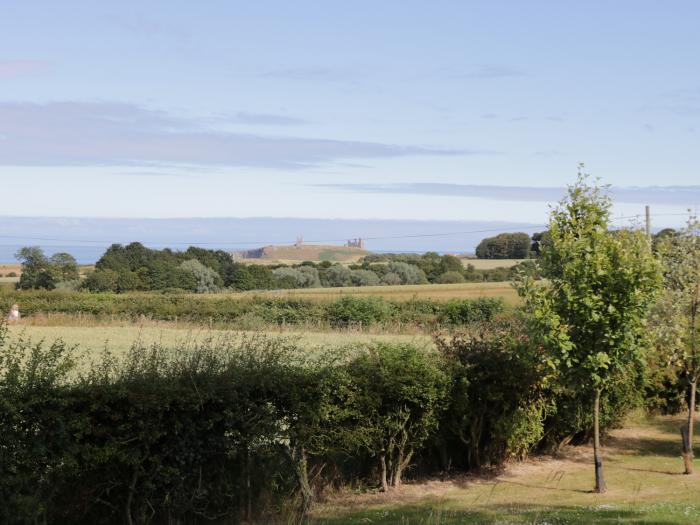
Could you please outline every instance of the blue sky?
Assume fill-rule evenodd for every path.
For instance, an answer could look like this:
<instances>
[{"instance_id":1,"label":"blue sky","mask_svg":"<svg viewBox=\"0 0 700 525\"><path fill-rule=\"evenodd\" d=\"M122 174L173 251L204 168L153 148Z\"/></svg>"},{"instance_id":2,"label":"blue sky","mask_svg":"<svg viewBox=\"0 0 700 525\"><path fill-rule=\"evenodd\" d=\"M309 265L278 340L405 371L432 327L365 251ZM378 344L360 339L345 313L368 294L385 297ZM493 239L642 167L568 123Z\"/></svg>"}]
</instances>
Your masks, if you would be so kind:
<instances>
[{"instance_id":1,"label":"blue sky","mask_svg":"<svg viewBox=\"0 0 700 525\"><path fill-rule=\"evenodd\" d=\"M3 198L1 216L144 217L287 217L365 219L542 222L557 191L574 180L578 162L584 161L592 174L620 189L616 215L638 214L648 202L658 216L655 224L677 224L684 209L700 204L700 71L698 67L700 3L693 1L398 1L221 1L0 2L0 184L3 191L28 198Z\"/></svg>"}]
</instances>

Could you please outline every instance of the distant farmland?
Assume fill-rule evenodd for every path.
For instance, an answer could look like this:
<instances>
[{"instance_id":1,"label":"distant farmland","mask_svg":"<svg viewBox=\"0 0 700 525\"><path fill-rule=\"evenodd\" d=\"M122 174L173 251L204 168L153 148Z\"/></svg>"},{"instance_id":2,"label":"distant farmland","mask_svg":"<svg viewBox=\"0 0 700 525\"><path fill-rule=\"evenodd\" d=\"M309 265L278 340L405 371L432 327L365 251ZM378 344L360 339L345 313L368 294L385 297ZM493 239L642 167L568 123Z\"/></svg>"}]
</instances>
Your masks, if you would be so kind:
<instances>
[{"instance_id":1,"label":"distant farmland","mask_svg":"<svg viewBox=\"0 0 700 525\"><path fill-rule=\"evenodd\" d=\"M496 268L510 268L524 261L526 259L468 259L462 259L464 266L472 265L477 270L488 270Z\"/></svg>"},{"instance_id":2,"label":"distant farmland","mask_svg":"<svg viewBox=\"0 0 700 525\"><path fill-rule=\"evenodd\" d=\"M437 284L411 285L319 288L313 288L267 291L243 292L247 294L265 296L288 296L322 300L331 299L348 295L364 297L365 296L380 296L389 299L406 300L414 297L419 298L440 300L461 299L473 299L481 297L500 297L510 304L516 304L520 300L509 282L488 282L481 283Z\"/></svg>"}]
</instances>

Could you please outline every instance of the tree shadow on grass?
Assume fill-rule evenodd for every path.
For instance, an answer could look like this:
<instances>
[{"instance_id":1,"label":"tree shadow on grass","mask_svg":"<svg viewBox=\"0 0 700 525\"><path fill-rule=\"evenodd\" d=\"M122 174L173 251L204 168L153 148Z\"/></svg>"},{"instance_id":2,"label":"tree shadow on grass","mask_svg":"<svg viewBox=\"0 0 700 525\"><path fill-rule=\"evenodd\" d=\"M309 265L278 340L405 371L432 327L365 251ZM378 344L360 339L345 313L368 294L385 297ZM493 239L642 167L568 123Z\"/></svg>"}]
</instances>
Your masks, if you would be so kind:
<instances>
[{"instance_id":1,"label":"tree shadow on grass","mask_svg":"<svg viewBox=\"0 0 700 525\"><path fill-rule=\"evenodd\" d=\"M451 509L433 505L415 505L411 506L389 507L312 520L310 525L350 525L359 524L386 525L482 525L511 524L546 525L638 524L652 525L695 524L700 520L700 513L696 510L690 515L685 506L667 507L661 512L647 511L629 506L600 505L596 506L566 506L546 507L534 505L515 505L481 506L477 509Z\"/></svg>"}]
</instances>

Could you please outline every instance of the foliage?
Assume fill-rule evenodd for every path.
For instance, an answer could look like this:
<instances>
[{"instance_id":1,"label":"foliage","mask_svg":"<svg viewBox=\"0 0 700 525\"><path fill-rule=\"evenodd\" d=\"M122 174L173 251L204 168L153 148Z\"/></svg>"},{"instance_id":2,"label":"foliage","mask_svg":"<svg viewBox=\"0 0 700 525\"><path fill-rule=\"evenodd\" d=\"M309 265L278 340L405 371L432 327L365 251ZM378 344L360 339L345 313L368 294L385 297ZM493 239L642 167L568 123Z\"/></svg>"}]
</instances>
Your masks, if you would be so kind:
<instances>
[{"instance_id":1,"label":"foliage","mask_svg":"<svg viewBox=\"0 0 700 525\"><path fill-rule=\"evenodd\" d=\"M464 276L462 272L456 271L448 271L438 276L436 282L442 284L454 284L466 282Z\"/></svg>"},{"instance_id":2,"label":"foliage","mask_svg":"<svg viewBox=\"0 0 700 525\"><path fill-rule=\"evenodd\" d=\"M363 416L356 434L359 446L377 459L380 465L380 481L383 488L401 485L403 473L410 464L414 455L437 427L439 414L446 400L448 377L437 358L408 345L392 345L380 344L369 349L348 364L348 373L352 385L358 392L354 399L355 410Z\"/></svg>"},{"instance_id":3,"label":"foliage","mask_svg":"<svg viewBox=\"0 0 700 525\"><path fill-rule=\"evenodd\" d=\"M187 271L192 273L196 281L196 286L195 291L198 293L213 293L218 291L223 284L222 280L218 273L211 268L204 265L196 259L191 259L184 262L180 265L180 269Z\"/></svg>"},{"instance_id":4,"label":"foliage","mask_svg":"<svg viewBox=\"0 0 700 525\"><path fill-rule=\"evenodd\" d=\"M366 327L380 323L396 323L425 326L456 325L464 323L490 320L505 308L502 300L495 298L459 299L447 302L427 300L392 301L377 297L347 297L326 301L318 301L289 297L241 297L223 294L207 297L192 294L134 293L109 293L23 291L0 294L0 311L8 311L12 304L18 303L25 316L54 313L94 316L98 318L133 320L145 317L156 320L178 320L201 323L222 323L230 327L246 328L253 321L259 325L308 324L334 326L359 325ZM106 270L90 274L86 280L87 285L97 287L103 278L117 279L117 273ZM113 280L105 285L111 288Z\"/></svg>"},{"instance_id":5,"label":"foliage","mask_svg":"<svg viewBox=\"0 0 700 525\"><path fill-rule=\"evenodd\" d=\"M70 254L64 252L60 252L52 255L49 261L50 263L50 267L56 282L69 281L75 281L79 279L78 265L76 259Z\"/></svg>"},{"instance_id":6,"label":"foliage","mask_svg":"<svg viewBox=\"0 0 700 525\"><path fill-rule=\"evenodd\" d=\"M278 281L280 288L314 288L320 286L319 271L314 267L304 265L297 268L281 267L272 271Z\"/></svg>"},{"instance_id":7,"label":"foliage","mask_svg":"<svg viewBox=\"0 0 700 525\"><path fill-rule=\"evenodd\" d=\"M597 491L605 491L599 449L600 395L638 368L645 348L645 322L659 284L659 267L643 232L625 230L613 232L608 231L611 202L597 186L588 186L585 176L580 174L577 183L569 189L568 194L552 212L548 228L550 240L543 248L540 260L545 283L537 286L531 275L524 274L516 284L532 321L532 333L540 336L541 342L550 352L549 365L560 372L562 383L572 391L588 393L593 402L594 446Z\"/></svg>"},{"instance_id":8,"label":"foliage","mask_svg":"<svg viewBox=\"0 0 700 525\"><path fill-rule=\"evenodd\" d=\"M700 315L700 224L695 218L691 218L685 228L677 232L662 237L657 246L662 259L665 288L665 296L661 300L664 307L657 309L655 326L661 331L661 335L666 341L665 348L668 360L678 365L689 381L697 381L700 371L700 345L698 326Z\"/></svg>"},{"instance_id":9,"label":"foliage","mask_svg":"<svg viewBox=\"0 0 700 525\"><path fill-rule=\"evenodd\" d=\"M478 258L483 259L523 259L529 257L531 246L530 236L526 233L519 232L517 233L503 233L496 236L484 239L478 245L475 252Z\"/></svg>"},{"instance_id":10,"label":"foliage","mask_svg":"<svg viewBox=\"0 0 700 525\"><path fill-rule=\"evenodd\" d=\"M551 366L558 367L575 386L589 390L603 388L615 379L617 373L634 364L640 357L647 313L659 284L658 266L641 231L626 231L608 232L610 202L597 187L587 186L585 177L580 175L577 184L569 188L569 194L552 213L549 231L552 242L543 249L540 267L547 282L539 285L529 276L523 276L517 285L535 324L539 327L543 342L552 350Z\"/></svg>"},{"instance_id":11,"label":"foliage","mask_svg":"<svg viewBox=\"0 0 700 525\"><path fill-rule=\"evenodd\" d=\"M22 271L19 282L16 284L17 289L45 289L50 290L55 288L56 278L51 263L44 253L42 249L38 247L25 247L17 251L15 258L22 263Z\"/></svg>"},{"instance_id":12,"label":"foliage","mask_svg":"<svg viewBox=\"0 0 700 525\"><path fill-rule=\"evenodd\" d=\"M554 396L550 384L554 376L546 363L546 356L542 349L531 344L523 326L516 318L477 325L471 331L459 335L450 340L438 339L438 348L451 367L452 389L449 397L450 403L441 424L442 431L438 444L443 450L441 456L452 465L475 469L499 465L508 458L521 458L527 455L543 437L545 416L554 408Z\"/></svg>"},{"instance_id":13,"label":"foliage","mask_svg":"<svg viewBox=\"0 0 700 525\"><path fill-rule=\"evenodd\" d=\"M424 272L419 268L417 266L402 262L390 262L388 265L388 275L392 274L398 276L399 283L404 285L419 284L424 284L428 282Z\"/></svg>"}]
</instances>

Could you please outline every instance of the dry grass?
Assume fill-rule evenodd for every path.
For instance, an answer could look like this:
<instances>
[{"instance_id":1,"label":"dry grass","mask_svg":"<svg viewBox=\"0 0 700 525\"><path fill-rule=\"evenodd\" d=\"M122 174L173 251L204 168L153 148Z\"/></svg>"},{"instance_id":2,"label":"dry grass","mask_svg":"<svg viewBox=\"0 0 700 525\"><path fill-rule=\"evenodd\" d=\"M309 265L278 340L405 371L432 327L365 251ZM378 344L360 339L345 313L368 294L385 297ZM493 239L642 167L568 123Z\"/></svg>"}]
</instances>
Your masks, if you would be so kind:
<instances>
[{"instance_id":1,"label":"dry grass","mask_svg":"<svg viewBox=\"0 0 700 525\"><path fill-rule=\"evenodd\" d=\"M0 283L14 283L18 281L21 274L21 264L11 264L0 264ZM7 274L13 272L18 275L16 277L7 277Z\"/></svg>"},{"instance_id":2,"label":"dry grass","mask_svg":"<svg viewBox=\"0 0 700 525\"><path fill-rule=\"evenodd\" d=\"M524 259L465 259L462 260L464 266L472 265L476 270L488 270L498 268L510 268L522 262Z\"/></svg>"},{"instance_id":3,"label":"dry grass","mask_svg":"<svg viewBox=\"0 0 700 525\"><path fill-rule=\"evenodd\" d=\"M333 299L347 295L360 296L380 296L389 299L405 300L415 298L442 300L459 299L473 299L481 297L500 297L510 304L516 304L520 301L510 282L490 282L486 283L433 284L423 285L369 286L361 287L323 288L284 290L265 292L252 292L248 294L267 296L285 296L300 297L310 299Z\"/></svg>"}]
</instances>

